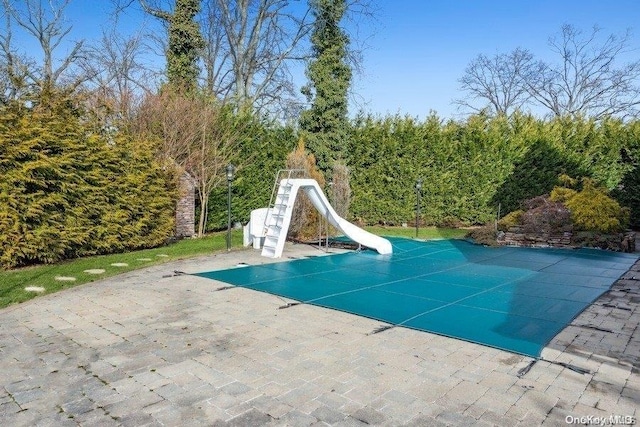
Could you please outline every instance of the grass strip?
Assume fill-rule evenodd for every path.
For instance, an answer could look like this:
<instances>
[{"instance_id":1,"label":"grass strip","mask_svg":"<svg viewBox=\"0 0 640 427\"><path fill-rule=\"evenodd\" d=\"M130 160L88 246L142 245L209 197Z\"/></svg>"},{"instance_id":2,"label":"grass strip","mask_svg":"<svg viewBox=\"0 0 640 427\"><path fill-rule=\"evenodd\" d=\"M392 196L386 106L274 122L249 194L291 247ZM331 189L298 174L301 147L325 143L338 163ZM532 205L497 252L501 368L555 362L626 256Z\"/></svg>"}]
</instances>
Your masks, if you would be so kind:
<instances>
[{"instance_id":1,"label":"grass strip","mask_svg":"<svg viewBox=\"0 0 640 427\"><path fill-rule=\"evenodd\" d=\"M142 268L172 261L221 252L226 250L226 232L218 232L196 239L185 239L163 247L110 255L96 256L70 260L51 265L41 265L0 272L0 308L29 300L39 295L48 294L72 287ZM466 234L466 230L427 228L420 228L419 239L460 238ZM365 228L376 235L414 238L416 229L404 227L391 227L374 226ZM232 234L232 248L242 248L242 230L235 230ZM24 288L32 289L30 292Z\"/></svg>"}]
</instances>

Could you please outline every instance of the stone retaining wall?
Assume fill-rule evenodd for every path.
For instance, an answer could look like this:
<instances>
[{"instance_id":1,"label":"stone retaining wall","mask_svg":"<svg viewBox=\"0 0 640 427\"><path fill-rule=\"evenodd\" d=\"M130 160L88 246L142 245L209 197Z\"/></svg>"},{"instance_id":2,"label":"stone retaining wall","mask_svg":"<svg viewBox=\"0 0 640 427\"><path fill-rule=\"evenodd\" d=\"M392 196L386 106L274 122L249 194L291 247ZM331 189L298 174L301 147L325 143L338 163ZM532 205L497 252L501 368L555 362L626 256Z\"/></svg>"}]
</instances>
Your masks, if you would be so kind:
<instances>
[{"instance_id":1,"label":"stone retaining wall","mask_svg":"<svg viewBox=\"0 0 640 427\"><path fill-rule=\"evenodd\" d=\"M497 240L499 245L504 245L530 247L562 247L567 248L588 247L592 247L622 252L635 252L636 248L635 242L636 238L635 232L627 232L607 235L583 232L573 233L574 232L550 233L526 233L519 227L512 227L506 232L499 232Z\"/></svg>"}]
</instances>

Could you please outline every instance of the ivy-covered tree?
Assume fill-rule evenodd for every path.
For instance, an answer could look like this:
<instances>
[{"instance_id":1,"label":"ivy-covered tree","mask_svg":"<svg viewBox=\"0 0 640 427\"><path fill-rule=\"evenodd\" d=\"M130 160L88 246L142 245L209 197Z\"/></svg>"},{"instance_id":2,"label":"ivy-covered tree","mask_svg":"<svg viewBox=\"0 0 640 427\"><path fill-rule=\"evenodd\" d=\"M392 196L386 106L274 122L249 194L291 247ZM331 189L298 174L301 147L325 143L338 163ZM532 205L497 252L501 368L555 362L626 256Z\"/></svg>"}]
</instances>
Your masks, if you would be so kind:
<instances>
[{"instance_id":1,"label":"ivy-covered tree","mask_svg":"<svg viewBox=\"0 0 640 427\"><path fill-rule=\"evenodd\" d=\"M347 9L346 0L312 0L311 5L315 20L311 37L312 47L312 59L308 65L306 74L310 82L301 90L311 104L309 109L302 112L300 119L300 125L308 147L316 157L319 169L325 173L331 169L334 160L343 158L343 152L346 148L348 135L348 92L353 72L347 61L349 38L339 25Z\"/></svg>"},{"instance_id":2,"label":"ivy-covered tree","mask_svg":"<svg viewBox=\"0 0 640 427\"><path fill-rule=\"evenodd\" d=\"M167 67L167 76L170 84L187 92L192 91L197 87L197 81L200 71L198 65L198 61L204 42L199 25L194 19L200 10L200 0L175 0L175 7L173 13L157 8L152 8L143 0L139 0L146 12L168 24L168 44L166 53Z\"/></svg>"}]
</instances>

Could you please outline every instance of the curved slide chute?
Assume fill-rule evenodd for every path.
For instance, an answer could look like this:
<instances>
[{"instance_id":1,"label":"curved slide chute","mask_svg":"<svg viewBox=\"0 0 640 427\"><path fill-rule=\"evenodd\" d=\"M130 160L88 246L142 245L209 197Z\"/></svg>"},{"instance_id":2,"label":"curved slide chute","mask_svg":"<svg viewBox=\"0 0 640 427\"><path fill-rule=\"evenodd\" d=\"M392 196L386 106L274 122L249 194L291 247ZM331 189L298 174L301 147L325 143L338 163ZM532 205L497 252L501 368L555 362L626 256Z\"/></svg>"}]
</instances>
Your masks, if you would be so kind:
<instances>
[{"instance_id":1,"label":"curved slide chute","mask_svg":"<svg viewBox=\"0 0 640 427\"><path fill-rule=\"evenodd\" d=\"M269 210L265 223L265 238L262 255L275 258L281 257L296 197L300 189L305 192L313 205L328 221L332 225L350 239L362 245L375 250L380 254L385 255L392 253L392 245L388 240L368 232L358 227L339 216L330 204L324 193L316 181L312 179L295 179L287 178L280 182L274 205Z\"/></svg>"}]
</instances>

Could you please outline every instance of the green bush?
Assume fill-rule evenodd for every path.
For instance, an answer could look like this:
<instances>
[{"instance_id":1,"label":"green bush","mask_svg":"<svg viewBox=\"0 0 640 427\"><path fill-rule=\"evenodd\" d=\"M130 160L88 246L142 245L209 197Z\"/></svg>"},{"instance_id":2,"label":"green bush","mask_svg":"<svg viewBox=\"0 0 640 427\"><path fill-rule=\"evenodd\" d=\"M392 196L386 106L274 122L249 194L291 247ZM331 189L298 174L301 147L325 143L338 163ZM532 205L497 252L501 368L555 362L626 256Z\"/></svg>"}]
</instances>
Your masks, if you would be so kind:
<instances>
[{"instance_id":1,"label":"green bush","mask_svg":"<svg viewBox=\"0 0 640 427\"><path fill-rule=\"evenodd\" d=\"M286 168L286 156L295 146L297 138L293 128L280 125L256 121L243 126L242 142L236 157L233 161L238 166L232 186L232 222L248 222L252 210L268 206L274 183L275 175L278 170ZM206 227L207 231L219 230L227 227L227 187L213 189L210 197L208 219Z\"/></svg>"},{"instance_id":2,"label":"green bush","mask_svg":"<svg viewBox=\"0 0 640 427\"><path fill-rule=\"evenodd\" d=\"M608 233L623 231L628 226L629 220L629 210L620 206L618 202L606 194L606 190L600 187L596 186L592 179L583 179L583 189L565 202L566 206L571 210L571 217L574 224L578 230Z\"/></svg>"},{"instance_id":3,"label":"green bush","mask_svg":"<svg viewBox=\"0 0 640 427\"><path fill-rule=\"evenodd\" d=\"M516 226L521 225L522 217L525 211L521 210L518 210L511 212L499 220L497 226L499 231L507 231L511 228Z\"/></svg>"},{"instance_id":4,"label":"green bush","mask_svg":"<svg viewBox=\"0 0 640 427\"><path fill-rule=\"evenodd\" d=\"M523 204L526 210L519 210L509 213L498 222L498 228L504 232L514 225L521 225L525 233L557 233L567 231L582 231L600 233L613 233L622 231L627 227L629 219L629 208L623 208L612 198L607 195L605 189L596 185L592 179L582 178L582 187L580 191L564 187L555 187L552 191L550 196L540 196L527 200ZM576 186L576 181L561 177L561 181L570 186Z\"/></svg>"},{"instance_id":5,"label":"green bush","mask_svg":"<svg viewBox=\"0 0 640 427\"><path fill-rule=\"evenodd\" d=\"M66 97L44 106L38 105L30 109L18 103L0 107L0 265L5 268L38 263L49 263L68 258L156 246L164 243L174 232L174 205L173 184L163 169L154 161L152 147L144 141L133 141L123 135L104 136L97 132Z\"/></svg>"}]
</instances>

